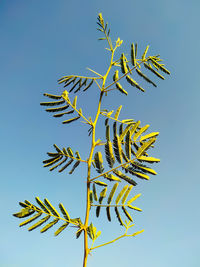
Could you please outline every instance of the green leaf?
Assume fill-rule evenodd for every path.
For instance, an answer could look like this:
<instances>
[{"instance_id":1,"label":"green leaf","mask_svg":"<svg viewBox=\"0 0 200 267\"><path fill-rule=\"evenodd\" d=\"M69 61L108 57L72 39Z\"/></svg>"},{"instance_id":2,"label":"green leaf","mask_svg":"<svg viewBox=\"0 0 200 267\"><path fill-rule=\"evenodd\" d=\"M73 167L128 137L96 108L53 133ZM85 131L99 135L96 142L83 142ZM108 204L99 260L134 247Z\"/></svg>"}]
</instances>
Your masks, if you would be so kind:
<instances>
[{"instance_id":1,"label":"green leaf","mask_svg":"<svg viewBox=\"0 0 200 267\"><path fill-rule=\"evenodd\" d=\"M70 174L72 174L77 167L79 166L80 162L81 161L77 161L74 165L69 173Z\"/></svg>"},{"instance_id":2,"label":"green leaf","mask_svg":"<svg viewBox=\"0 0 200 267\"><path fill-rule=\"evenodd\" d=\"M140 86L139 85L139 84L128 75L127 74L126 79L128 82L129 83L133 86L134 86L143 92L145 92L145 90Z\"/></svg>"},{"instance_id":3,"label":"green leaf","mask_svg":"<svg viewBox=\"0 0 200 267\"><path fill-rule=\"evenodd\" d=\"M76 238L77 240L80 236L83 230L84 229L79 229L76 233Z\"/></svg>"},{"instance_id":4,"label":"green leaf","mask_svg":"<svg viewBox=\"0 0 200 267\"><path fill-rule=\"evenodd\" d=\"M106 197L107 187L106 187L100 192L99 203L101 204L104 198Z\"/></svg>"},{"instance_id":5,"label":"green leaf","mask_svg":"<svg viewBox=\"0 0 200 267\"><path fill-rule=\"evenodd\" d=\"M35 199L40 206L46 213L51 214L51 213L48 209L40 199L39 197L35 197Z\"/></svg>"},{"instance_id":6,"label":"green leaf","mask_svg":"<svg viewBox=\"0 0 200 267\"><path fill-rule=\"evenodd\" d=\"M49 200L45 198L44 201L47 206L52 213L54 215L58 217L60 216L58 212L52 205L49 201Z\"/></svg>"},{"instance_id":7,"label":"green leaf","mask_svg":"<svg viewBox=\"0 0 200 267\"><path fill-rule=\"evenodd\" d=\"M115 84L118 90L122 93L126 94L127 95L128 94L123 88L119 82L117 82L119 78L118 70L116 70L113 77L113 81L116 82Z\"/></svg>"},{"instance_id":8,"label":"green leaf","mask_svg":"<svg viewBox=\"0 0 200 267\"><path fill-rule=\"evenodd\" d=\"M22 210L18 213L13 214L13 216L20 218L28 217L28 216L32 215L35 211L31 209L27 208L23 208L25 209L20 209Z\"/></svg>"},{"instance_id":9,"label":"green leaf","mask_svg":"<svg viewBox=\"0 0 200 267\"><path fill-rule=\"evenodd\" d=\"M147 125L143 127L134 135L133 140L136 141L139 136L148 129L150 125Z\"/></svg>"},{"instance_id":10,"label":"green leaf","mask_svg":"<svg viewBox=\"0 0 200 267\"><path fill-rule=\"evenodd\" d=\"M82 84L82 77L79 81L79 87L73 92L76 93L81 89L81 88L84 84L84 81Z\"/></svg>"},{"instance_id":11,"label":"green leaf","mask_svg":"<svg viewBox=\"0 0 200 267\"><path fill-rule=\"evenodd\" d=\"M45 110L48 112L54 112L66 110L69 106L68 103L67 105L61 107L53 108L49 108Z\"/></svg>"},{"instance_id":12,"label":"green leaf","mask_svg":"<svg viewBox=\"0 0 200 267\"><path fill-rule=\"evenodd\" d=\"M72 149L69 147L67 149L68 154L70 157L74 157Z\"/></svg>"},{"instance_id":13,"label":"green leaf","mask_svg":"<svg viewBox=\"0 0 200 267\"><path fill-rule=\"evenodd\" d=\"M147 171L147 173L151 173L151 174L155 175L158 173L156 171L150 168L139 164L140 163L133 162L132 164L134 168L141 170L146 173Z\"/></svg>"},{"instance_id":14,"label":"green leaf","mask_svg":"<svg viewBox=\"0 0 200 267\"><path fill-rule=\"evenodd\" d=\"M65 223L60 227L58 229L54 234L56 236L60 234L69 224L70 223Z\"/></svg>"},{"instance_id":15,"label":"green leaf","mask_svg":"<svg viewBox=\"0 0 200 267\"><path fill-rule=\"evenodd\" d=\"M71 76L65 76L59 79L58 82L60 84L64 82L66 82L70 80L73 76L74 75L69 75Z\"/></svg>"},{"instance_id":16,"label":"green leaf","mask_svg":"<svg viewBox=\"0 0 200 267\"><path fill-rule=\"evenodd\" d=\"M122 206L122 211L123 209L124 213L130 221L134 221L133 220L131 216L128 212L124 206Z\"/></svg>"},{"instance_id":17,"label":"green leaf","mask_svg":"<svg viewBox=\"0 0 200 267\"><path fill-rule=\"evenodd\" d=\"M119 184L117 183L115 183L114 186L113 186L108 198L107 203L108 204L110 204L112 200L117 188Z\"/></svg>"},{"instance_id":18,"label":"green leaf","mask_svg":"<svg viewBox=\"0 0 200 267\"><path fill-rule=\"evenodd\" d=\"M110 168L112 168L115 162L115 158L114 155L111 141L107 141L107 143L105 145L105 149L106 159Z\"/></svg>"},{"instance_id":19,"label":"green leaf","mask_svg":"<svg viewBox=\"0 0 200 267\"><path fill-rule=\"evenodd\" d=\"M140 125L140 121L137 121L130 130L130 137L133 135L139 126Z\"/></svg>"},{"instance_id":20,"label":"green leaf","mask_svg":"<svg viewBox=\"0 0 200 267\"><path fill-rule=\"evenodd\" d=\"M141 156L137 158L139 159L138 160L149 162L149 163L160 162L160 159L152 157Z\"/></svg>"},{"instance_id":21,"label":"green leaf","mask_svg":"<svg viewBox=\"0 0 200 267\"><path fill-rule=\"evenodd\" d=\"M93 192L94 191L90 190L90 204L93 204Z\"/></svg>"},{"instance_id":22,"label":"green leaf","mask_svg":"<svg viewBox=\"0 0 200 267\"><path fill-rule=\"evenodd\" d=\"M55 143L54 145L53 145L57 152L62 154L62 150L60 149L59 148Z\"/></svg>"},{"instance_id":23,"label":"green leaf","mask_svg":"<svg viewBox=\"0 0 200 267\"><path fill-rule=\"evenodd\" d=\"M133 185L134 186L138 185L137 184L136 182L129 177L124 174L121 172L117 170L113 170L114 173L119 177L129 183Z\"/></svg>"},{"instance_id":24,"label":"green leaf","mask_svg":"<svg viewBox=\"0 0 200 267\"><path fill-rule=\"evenodd\" d=\"M150 60L151 60L153 64L155 64L156 67L162 71L167 74L170 74L169 70L168 70L165 68L154 59L151 57Z\"/></svg>"},{"instance_id":25,"label":"green leaf","mask_svg":"<svg viewBox=\"0 0 200 267\"><path fill-rule=\"evenodd\" d=\"M81 77L72 87L69 91L70 92L72 92L75 87L80 83L81 79Z\"/></svg>"},{"instance_id":26,"label":"green leaf","mask_svg":"<svg viewBox=\"0 0 200 267\"><path fill-rule=\"evenodd\" d=\"M120 59L121 68L121 72L124 74L128 72L127 66L126 63L126 58L124 54L125 53L122 53Z\"/></svg>"},{"instance_id":27,"label":"green leaf","mask_svg":"<svg viewBox=\"0 0 200 267\"><path fill-rule=\"evenodd\" d=\"M70 217L67 211L61 202L59 205L59 207L64 217L67 221L70 221Z\"/></svg>"},{"instance_id":28,"label":"green leaf","mask_svg":"<svg viewBox=\"0 0 200 267\"><path fill-rule=\"evenodd\" d=\"M144 136L141 136L140 141L141 142L147 139L149 139L153 137L155 137L159 135L159 132L153 132Z\"/></svg>"},{"instance_id":29,"label":"green leaf","mask_svg":"<svg viewBox=\"0 0 200 267\"><path fill-rule=\"evenodd\" d=\"M43 161L43 163L47 163L43 166L45 167L48 167L59 161L61 159L62 159L63 156L61 155L59 155L55 158L51 158L47 160Z\"/></svg>"},{"instance_id":30,"label":"green leaf","mask_svg":"<svg viewBox=\"0 0 200 267\"><path fill-rule=\"evenodd\" d=\"M149 66L147 63L144 63L145 68L146 68L156 75L158 77L164 80L166 79L159 73L152 68L150 64Z\"/></svg>"},{"instance_id":31,"label":"green leaf","mask_svg":"<svg viewBox=\"0 0 200 267\"><path fill-rule=\"evenodd\" d=\"M131 140L130 131L128 131L126 135L125 144L125 149L126 155L129 160L131 159Z\"/></svg>"},{"instance_id":32,"label":"green leaf","mask_svg":"<svg viewBox=\"0 0 200 267\"><path fill-rule=\"evenodd\" d=\"M156 138L153 138L148 141L144 143L143 144L138 150L136 154L137 159L138 158L142 158L141 157L144 153L147 149L148 151L148 147L149 149L150 147L156 140Z\"/></svg>"},{"instance_id":33,"label":"green leaf","mask_svg":"<svg viewBox=\"0 0 200 267\"><path fill-rule=\"evenodd\" d=\"M133 42L131 45L131 61L133 66L136 66L136 60L135 47Z\"/></svg>"},{"instance_id":34,"label":"green leaf","mask_svg":"<svg viewBox=\"0 0 200 267\"><path fill-rule=\"evenodd\" d=\"M77 100L77 96L74 97L76 98L74 98L72 106L76 109Z\"/></svg>"},{"instance_id":35,"label":"green leaf","mask_svg":"<svg viewBox=\"0 0 200 267\"><path fill-rule=\"evenodd\" d=\"M60 219L55 219L49 223L39 231L42 233L43 233L49 229L56 224L59 220Z\"/></svg>"},{"instance_id":36,"label":"green leaf","mask_svg":"<svg viewBox=\"0 0 200 267\"><path fill-rule=\"evenodd\" d=\"M96 167L98 173L102 173L104 169L103 166L103 160L101 152L96 152L94 156L94 160Z\"/></svg>"},{"instance_id":37,"label":"green leaf","mask_svg":"<svg viewBox=\"0 0 200 267\"><path fill-rule=\"evenodd\" d=\"M141 196L141 193L136 195L127 202L127 205L129 205L134 201Z\"/></svg>"},{"instance_id":38,"label":"green leaf","mask_svg":"<svg viewBox=\"0 0 200 267\"><path fill-rule=\"evenodd\" d=\"M68 160L68 163L63 166L59 171L60 172L61 172L69 166L74 160L72 158L69 162Z\"/></svg>"},{"instance_id":39,"label":"green leaf","mask_svg":"<svg viewBox=\"0 0 200 267\"><path fill-rule=\"evenodd\" d=\"M141 77L146 81L151 84L155 87L157 87L157 85L152 81L144 74L138 69L136 69L136 71L140 77Z\"/></svg>"},{"instance_id":40,"label":"green leaf","mask_svg":"<svg viewBox=\"0 0 200 267\"><path fill-rule=\"evenodd\" d=\"M98 195L97 197L96 187L94 183L93 184L93 190L94 200L97 201L98 201Z\"/></svg>"},{"instance_id":41,"label":"green leaf","mask_svg":"<svg viewBox=\"0 0 200 267\"><path fill-rule=\"evenodd\" d=\"M72 118L64 121L61 123L66 124L67 124L77 120L81 117L79 116Z\"/></svg>"},{"instance_id":42,"label":"green leaf","mask_svg":"<svg viewBox=\"0 0 200 267\"><path fill-rule=\"evenodd\" d=\"M70 111L56 114L53 115L53 117L57 118L58 117L62 117L64 115L70 114L74 113L74 110L70 110Z\"/></svg>"},{"instance_id":43,"label":"green leaf","mask_svg":"<svg viewBox=\"0 0 200 267\"><path fill-rule=\"evenodd\" d=\"M114 153L115 153L116 158L119 163L122 163L122 149L121 144L120 137L116 134L113 140Z\"/></svg>"},{"instance_id":44,"label":"green leaf","mask_svg":"<svg viewBox=\"0 0 200 267\"><path fill-rule=\"evenodd\" d=\"M97 180L93 182L96 184L102 186L107 186L107 184L103 182Z\"/></svg>"},{"instance_id":45,"label":"green leaf","mask_svg":"<svg viewBox=\"0 0 200 267\"><path fill-rule=\"evenodd\" d=\"M127 189L126 192L125 192L121 202L122 204L122 206L125 202L129 194L133 187L131 184Z\"/></svg>"},{"instance_id":46,"label":"green leaf","mask_svg":"<svg viewBox=\"0 0 200 267\"><path fill-rule=\"evenodd\" d=\"M133 206L129 204L128 207L130 208L141 212L143 210L137 207L133 207Z\"/></svg>"},{"instance_id":47,"label":"green leaf","mask_svg":"<svg viewBox=\"0 0 200 267\"><path fill-rule=\"evenodd\" d=\"M44 93L43 95L48 97L52 99L61 99L62 97L63 96L49 94L48 93Z\"/></svg>"},{"instance_id":48,"label":"green leaf","mask_svg":"<svg viewBox=\"0 0 200 267\"><path fill-rule=\"evenodd\" d=\"M120 112L122 108L122 105L120 105L117 110L114 116L114 120L115 118L117 120L119 116Z\"/></svg>"},{"instance_id":49,"label":"green leaf","mask_svg":"<svg viewBox=\"0 0 200 267\"><path fill-rule=\"evenodd\" d=\"M110 126L108 125L106 125L106 137L107 141L110 141Z\"/></svg>"},{"instance_id":50,"label":"green leaf","mask_svg":"<svg viewBox=\"0 0 200 267\"><path fill-rule=\"evenodd\" d=\"M138 47L136 42L135 47L135 55L137 58L137 47Z\"/></svg>"},{"instance_id":51,"label":"green leaf","mask_svg":"<svg viewBox=\"0 0 200 267\"><path fill-rule=\"evenodd\" d=\"M95 240L96 234L96 227L94 227L92 223L88 226L90 227L87 227L87 232L89 236L92 240Z\"/></svg>"},{"instance_id":52,"label":"green leaf","mask_svg":"<svg viewBox=\"0 0 200 267\"><path fill-rule=\"evenodd\" d=\"M65 103L65 100L60 100L62 101L47 102L41 102L40 105L45 106L53 106L63 104Z\"/></svg>"},{"instance_id":53,"label":"green leaf","mask_svg":"<svg viewBox=\"0 0 200 267\"><path fill-rule=\"evenodd\" d=\"M115 212L118 219L120 223L120 225L123 225L123 222L120 215L117 207L115 207Z\"/></svg>"},{"instance_id":54,"label":"green leaf","mask_svg":"<svg viewBox=\"0 0 200 267\"><path fill-rule=\"evenodd\" d=\"M127 168L127 169L129 172L130 173L133 175L134 175L142 179L150 180L148 179L150 179L149 176L140 172L137 172L131 169L132 168Z\"/></svg>"},{"instance_id":55,"label":"green leaf","mask_svg":"<svg viewBox=\"0 0 200 267\"><path fill-rule=\"evenodd\" d=\"M49 169L51 172L53 170L64 163L64 161L65 163L68 158L69 157L67 157L66 156L63 160Z\"/></svg>"},{"instance_id":56,"label":"green leaf","mask_svg":"<svg viewBox=\"0 0 200 267\"><path fill-rule=\"evenodd\" d=\"M145 60L145 58L149 48L149 45L148 45L145 50L142 56L142 60Z\"/></svg>"},{"instance_id":57,"label":"green leaf","mask_svg":"<svg viewBox=\"0 0 200 267\"><path fill-rule=\"evenodd\" d=\"M31 231L40 226L47 221L50 217L50 215L47 215L47 216L43 218L39 221L30 227L29 226L28 231Z\"/></svg>"},{"instance_id":58,"label":"green leaf","mask_svg":"<svg viewBox=\"0 0 200 267\"><path fill-rule=\"evenodd\" d=\"M133 124L131 123L127 125L125 129L120 136L120 141L124 141L123 140L125 136L128 132L133 126Z\"/></svg>"},{"instance_id":59,"label":"green leaf","mask_svg":"<svg viewBox=\"0 0 200 267\"><path fill-rule=\"evenodd\" d=\"M20 227L32 222L33 221L38 218L38 217L42 215L42 212L38 212L37 214L23 222L19 224Z\"/></svg>"},{"instance_id":60,"label":"green leaf","mask_svg":"<svg viewBox=\"0 0 200 267\"><path fill-rule=\"evenodd\" d=\"M109 221L111 221L110 209L109 205L107 208L106 206L106 212L108 220Z\"/></svg>"},{"instance_id":61,"label":"green leaf","mask_svg":"<svg viewBox=\"0 0 200 267\"><path fill-rule=\"evenodd\" d=\"M117 177L111 174L105 174L104 177L105 178L109 180L110 181L116 181L121 182L121 180Z\"/></svg>"},{"instance_id":62,"label":"green leaf","mask_svg":"<svg viewBox=\"0 0 200 267\"><path fill-rule=\"evenodd\" d=\"M127 190L128 186L127 184L126 186L124 186L118 195L115 201L116 206L117 205L121 199L126 190Z\"/></svg>"},{"instance_id":63,"label":"green leaf","mask_svg":"<svg viewBox=\"0 0 200 267\"><path fill-rule=\"evenodd\" d=\"M128 95L128 92L125 90L123 88L120 83L117 82L116 85L117 89L122 93L126 95Z\"/></svg>"},{"instance_id":64,"label":"green leaf","mask_svg":"<svg viewBox=\"0 0 200 267\"><path fill-rule=\"evenodd\" d=\"M73 82L74 83L77 78L78 77L75 77L69 81L65 83L64 87L66 87L72 83Z\"/></svg>"},{"instance_id":65,"label":"green leaf","mask_svg":"<svg viewBox=\"0 0 200 267\"><path fill-rule=\"evenodd\" d=\"M93 83L94 80L92 80L89 84L89 85L84 88L83 91L86 91L88 88L89 90L89 88Z\"/></svg>"}]
</instances>

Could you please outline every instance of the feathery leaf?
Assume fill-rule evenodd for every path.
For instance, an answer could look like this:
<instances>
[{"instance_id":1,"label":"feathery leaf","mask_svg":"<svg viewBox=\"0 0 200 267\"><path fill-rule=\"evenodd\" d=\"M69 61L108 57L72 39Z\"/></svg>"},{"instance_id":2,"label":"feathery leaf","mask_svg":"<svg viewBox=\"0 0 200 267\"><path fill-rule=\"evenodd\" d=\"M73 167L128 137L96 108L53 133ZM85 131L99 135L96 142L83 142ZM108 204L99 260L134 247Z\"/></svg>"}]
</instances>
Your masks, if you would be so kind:
<instances>
[{"instance_id":1,"label":"feathery leaf","mask_svg":"<svg viewBox=\"0 0 200 267\"><path fill-rule=\"evenodd\" d=\"M48 97L52 99L61 99L62 97L63 96L49 94L48 93L44 93L43 95Z\"/></svg>"},{"instance_id":2,"label":"feathery leaf","mask_svg":"<svg viewBox=\"0 0 200 267\"><path fill-rule=\"evenodd\" d=\"M42 212L38 212L37 214L23 222L19 224L20 227L32 222L33 221L42 215Z\"/></svg>"},{"instance_id":3,"label":"feathery leaf","mask_svg":"<svg viewBox=\"0 0 200 267\"><path fill-rule=\"evenodd\" d=\"M77 120L81 117L79 116L73 118L72 119L66 120L61 123L66 124L67 124Z\"/></svg>"},{"instance_id":4,"label":"feathery leaf","mask_svg":"<svg viewBox=\"0 0 200 267\"><path fill-rule=\"evenodd\" d=\"M126 186L124 186L118 195L115 201L116 206L117 205L121 199L126 190L127 190L128 186L127 184Z\"/></svg>"},{"instance_id":5,"label":"feathery leaf","mask_svg":"<svg viewBox=\"0 0 200 267\"><path fill-rule=\"evenodd\" d=\"M134 186L138 185L137 184L136 182L129 177L124 174L121 172L117 170L113 170L114 173L119 177L129 183L133 185Z\"/></svg>"},{"instance_id":6,"label":"feathery leaf","mask_svg":"<svg viewBox=\"0 0 200 267\"><path fill-rule=\"evenodd\" d=\"M58 229L54 234L56 236L60 234L69 224L70 223L65 223L60 227Z\"/></svg>"},{"instance_id":7,"label":"feathery leaf","mask_svg":"<svg viewBox=\"0 0 200 267\"><path fill-rule=\"evenodd\" d=\"M116 190L119 184L117 183L115 183L114 186L113 186L108 198L107 203L110 204L112 200Z\"/></svg>"},{"instance_id":8,"label":"feathery leaf","mask_svg":"<svg viewBox=\"0 0 200 267\"><path fill-rule=\"evenodd\" d=\"M60 219L55 219L49 223L40 230L41 233L43 233L49 229L56 224L59 220Z\"/></svg>"},{"instance_id":9,"label":"feathery leaf","mask_svg":"<svg viewBox=\"0 0 200 267\"><path fill-rule=\"evenodd\" d=\"M59 205L59 207L65 219L68 221L70 220L70 217L67 211L61 202Z\"/></svg>"},{"instance_id":10,"label":"feathery leaf","mask_svg":"<svg viewBox=\"0 0 200 267\"><path fill-rule=\"evenodd\" d=\"M47 216L43 218L39 221L30 227L29 226L28 231L31 231L42 225L44 223L50 218L50 215L47 215Z\"/></svg>"},{"instance_id":11,"label":"feathery leaf","mask_svg":"<svg viewBox=\"0 0 200 267\"><path fill-rule=\"evenodd\" d=\"M133 86L134 86L143 92L145 92L145 91L141 86L140 88L139 84L128 75L127 74L126 79L128 82L129 83Z\"/></svg>"}]
</instances>

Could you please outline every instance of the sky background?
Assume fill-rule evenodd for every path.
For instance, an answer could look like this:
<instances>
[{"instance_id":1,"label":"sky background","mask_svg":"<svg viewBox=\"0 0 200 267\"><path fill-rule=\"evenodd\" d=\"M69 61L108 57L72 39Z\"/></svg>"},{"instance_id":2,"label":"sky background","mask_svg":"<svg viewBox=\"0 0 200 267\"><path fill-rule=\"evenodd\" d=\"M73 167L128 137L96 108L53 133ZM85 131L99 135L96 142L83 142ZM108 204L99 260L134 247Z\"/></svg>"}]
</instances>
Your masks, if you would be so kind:
<instances>
[{"instance_id":1,"label":"sky background","mask_svg":"<svg viewBox=\"0 0 200 267\"><path fill-rule=\"evenodd\" d=\"M53 235L58 225L43 234L37 229L29 233L26 226L19 228L20 220L11 215L21 209L17 202L27 199L35 204L34 197L47 198L56 206L62 202L72 217L81 217L84 221L85 205L85 181L86 171L83 165L70 176L67 171L60 174L56 171L51 172L42 166L42 161L47 158L46 152L52 151L54 142L61 147L71 147L74 151L78 150L84 159L88 156L90 141L87 135L87 127L79 122L63 126L60 119L53 118L51 114L46 113L39 103L48 100L43 97L42 93L62 94L62 87L57 85L57 81L61 76L70 74L91 75L85 67L90 67L100 73L105 74L109 60L109 53L104 49L106 45L104 41L96 41L102 34L96 30L96 17L100 11L111 28L111 37L114 42L119 37L124 41L118 53L130 53L130 43L138 42L138 53L142 54L146 45L150 45L149 54L160 54L171 74L164 82L154 78L158 85L157 89L143 83L146 89L145 94L125 83L123 85L129 93L127 97L117 92L110 93L103 101L103 108L116 109L121 103L123 107L120 119L132 118L141 121L142 125L150 124L150 131L160 131L156 147L150 155L161 158L161 162L154 167L159 174L148 181L142 181L136 178L139 185L134 189L134 193L143 193L135 205L143 209L142 213L132 212L135 225L129 232L145 229L145 232L134 238L126 238L113 244L97 249L88 260L88 267L112 266L141 267L200 267L199 252L199 223L200 219L199 208L199 154L200 144L199 133L200 129L199 118L200 79L199 70L200 53L199 20L200 2L196 0L140 1L130 0L118 1L110 0L92 1L36 0L32 1L0 0L0 73L1 103L0 107L1 173L0 202L1 216L0 267L53 267L57 266L78 267L82 266L83 252L83 236L76 240L74 228L67 228L58 238ZM105 210L102 210L98 221L92 211L90 219L98 230L102 230L102 236L96 241L96 245L109 241L122 234L123 230L119 225L114 213L111 213L112 222L107 222ZM78 96L78 107L82 107L84 113L88 116L95 112L98 101L98 90L94 85L85 94L81 92ZM99 138L104 138L105 134L103 119L99 128Z\"/></svg>"}]
</instances>

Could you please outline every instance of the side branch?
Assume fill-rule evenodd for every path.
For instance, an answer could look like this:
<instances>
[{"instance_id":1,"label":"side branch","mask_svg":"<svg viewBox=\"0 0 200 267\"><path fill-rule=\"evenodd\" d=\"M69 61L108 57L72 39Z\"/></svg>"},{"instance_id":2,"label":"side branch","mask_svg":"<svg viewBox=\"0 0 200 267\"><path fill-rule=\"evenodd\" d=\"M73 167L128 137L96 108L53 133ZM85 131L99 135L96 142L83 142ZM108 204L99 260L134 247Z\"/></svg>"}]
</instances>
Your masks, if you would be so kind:
<instances>
[{"instance_id":1,"label":"side branch","mask_svg":"<svg viewBox=\"0 0 200 267\"><path fill-rule=\"evenodd\" d=\"M91 124L91 122L85 118L81 111L79 110L77 110L77 109L71 102L68 96L68 92L65 90L62 95L63 99L65 99L66 102L77 112L79 116L83 118L90 126Z\"/></svg>"},{"instance_id":2,"label":"side branch","mask_svg":"<svg viewBox=\"0 0 200 267\"><path fill-rule=\"evenodd\" d=\"M132 73L130 72L138 67L136 66L134 66L134 67L130 69L123 75L115 81L109 85L104 89L106 93L107 91L107 89L111 87L113 85L117 83L115 82L117 82L126 76L128 75L126 74ZM147 59L141 60L140 64L139 62L138 65L140 65L145 62L149 60L149 56Z\"/></svg>"},{"instance_id":3,"label":"side branch","mask_svg":"<svg viewBox=\"0 0 200 267\"><path fill-rule=\"evenodd\" d=\"M112 172L112 171L124 166L125 165L130 164L128 163L135 162L133 161L137 159L135 158L133 159L128 161L114 168L113 168L110 170L106 172L102 173L99 175L91 179L90 182L91 182L102 176L103 176L108 173Z\"/></svg>"},{"instance_id":4,"label":"side branch","mask_svg":"<svg viewBox=\"0 0 200 267\"><path fill-rule=\"evenodd\" d=\"M111 241L107 242L95 247L91 247L90 250L91 250L107 245L113 243L118 240L124 237L131 237L136 236L136 235L141 233L144 232L144 228L143 230L136 232L130 235L127 235L127 231L126 230L125 234L122 235Z\"/></svg>"}]
</instances>

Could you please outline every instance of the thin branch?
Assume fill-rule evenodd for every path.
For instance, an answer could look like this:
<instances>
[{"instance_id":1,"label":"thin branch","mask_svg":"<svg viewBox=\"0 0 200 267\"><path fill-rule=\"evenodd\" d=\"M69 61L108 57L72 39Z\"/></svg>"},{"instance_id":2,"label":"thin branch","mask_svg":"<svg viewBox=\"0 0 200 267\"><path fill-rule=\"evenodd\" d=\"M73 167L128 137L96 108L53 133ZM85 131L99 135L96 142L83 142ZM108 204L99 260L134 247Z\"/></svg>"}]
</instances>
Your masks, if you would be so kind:
<instances>
[{"instance_id":1,"label":"thin branch","mask_svg":"<svg viewBox=\"0 0 200 267\"><path fill-rule=\"evenodd\" d=\"M93 79L102 79L104 77L102 75L89 68L87 68L87 69L96 74L101 77L97 77Z\"/></svg>"},{"instance_id":2,"label":"thin branch","mask_svg":"<svg viewBox=\"0 0 200 267\"><path fill-rule=\"evenodd\" d=\"M125 234L122 235L113 240L102 244L98 246L92 248L91 246L90 250L91 250L104 246L115 242L116 241L124 237L131 237L136 236L136 235L141 233L145 231L143 230L139 231L134 233L135 234L128 235L126 234L128 229L127 227Z\"/></svg>"},{"instance_id":3,"label":"thin branch","mask_svg":"<svg viewBox=\"0 0 200 267\"><path fill-rule=\"evenodd\" d=\"M125 165L132 162L138 158L134 158L134 159L128 161L110 170L106 172L102 173L98 176L95 177L90 180L90 182L91 182L102 176L103 176L108 173L113 171L114 170L124 166Z\"/></svg>"},{"instance_id":4,"label":"thin branch","mask_svg":"<svg viewBox=\"0 0 200 267\"><path fill-rule=\"evenodd\" d=\"M69 96L62 95L62 96L66 101L79 115L80 116L86 121L87 121L88 124L91 125L90 121L89 121L83 116L81 112L74 107L68 97Z\"/></svg>"},{"instance_id":5,"label":"thin branch","mask_svg":"<svg viewBox=\"0 0 200 267\"><path fill-rule=\"evenodd\" d=\"M98 87L99 87L100 91L102 91L102 89L96 80L94 80Z\"/></svg>"},{"instance_id":6,"label":"thin branch","mask_svg":"<svg viewBox=\"0 0 200 267\"><path fill-rule=\"evenodd\" d=\"M129 71L128 71L122 76L118 79L106 87L104 90L106 90L120 80L126 76L128 75L126 74L129 74L132 70L136 68L136 66L132 67L134 68L129 69ZM137 65L140 65L145 62L148 61L149 57L147 59L143 60L141 60L141 62Z\"/></svg>"}]
</instances>

